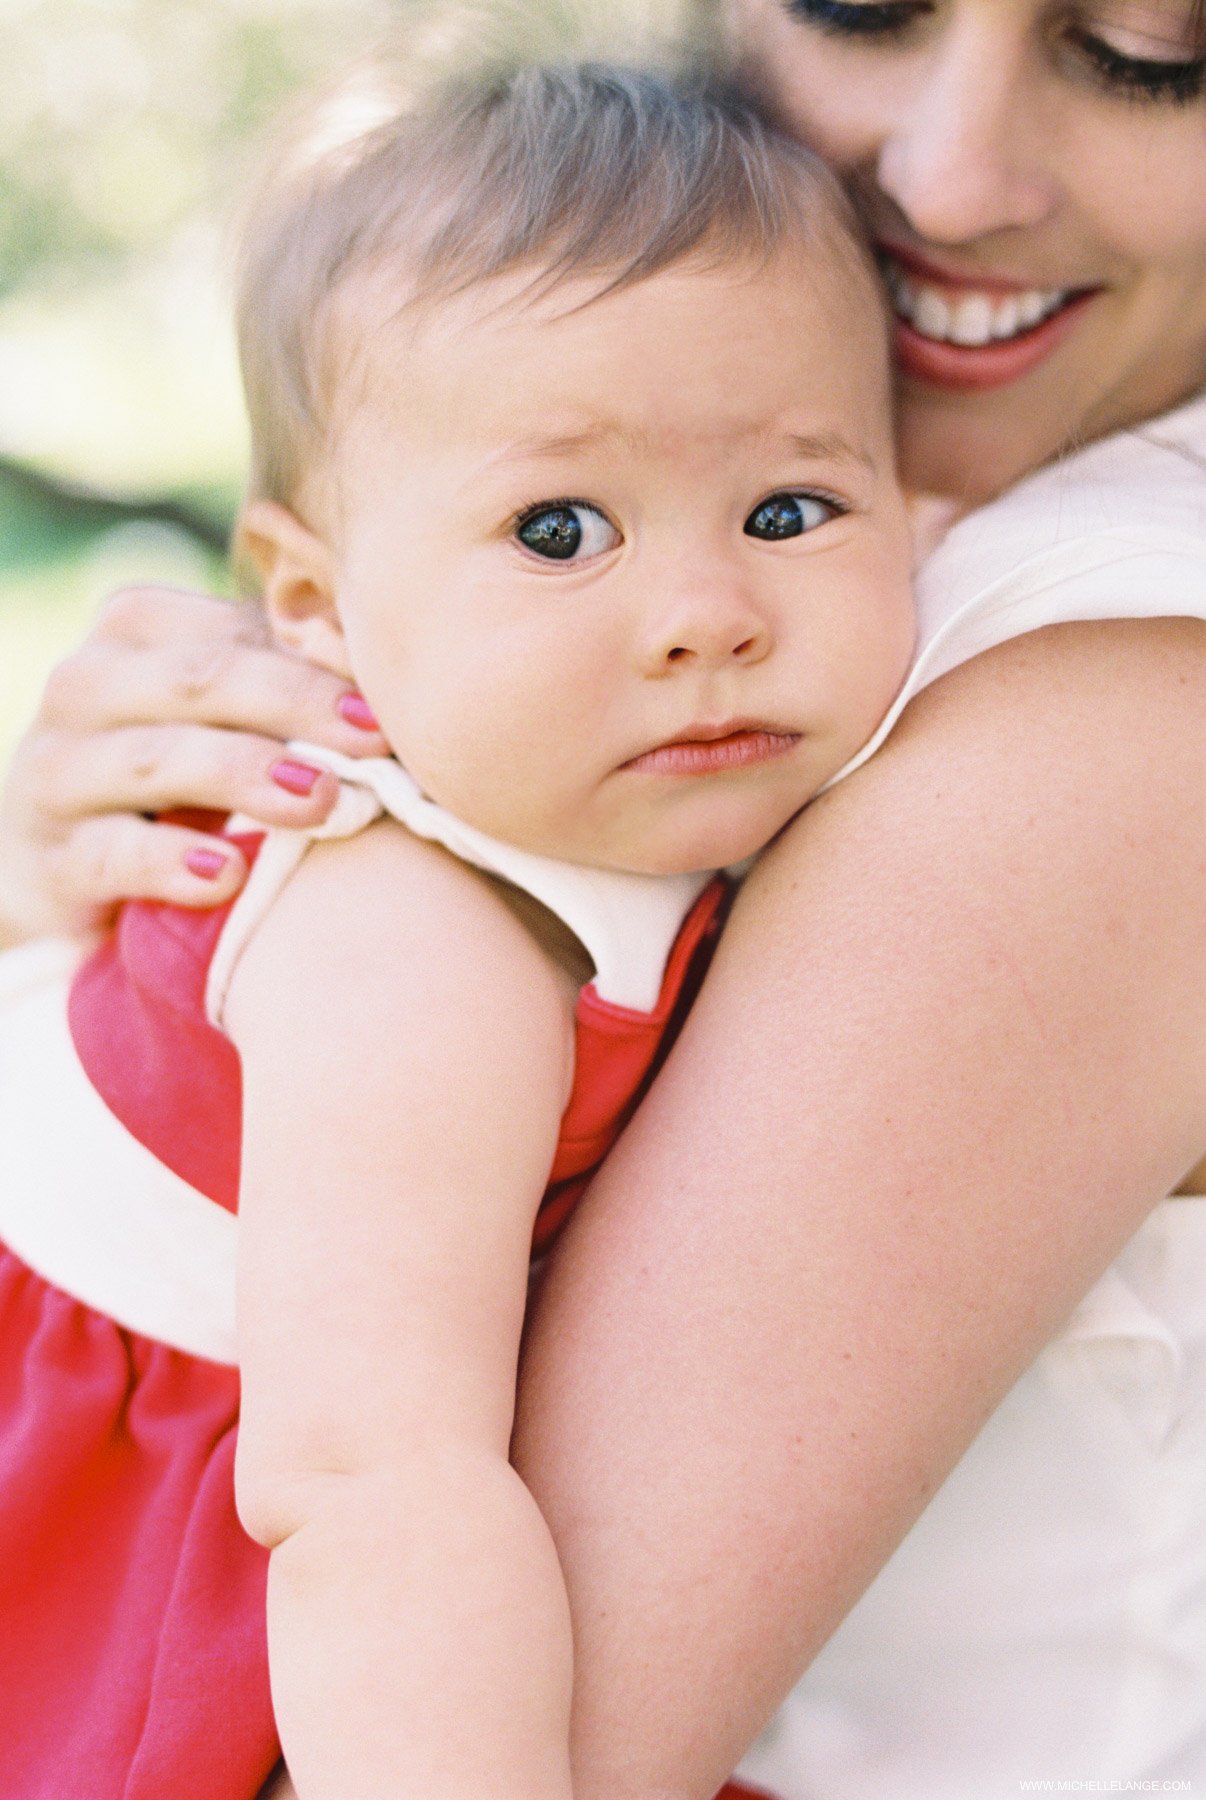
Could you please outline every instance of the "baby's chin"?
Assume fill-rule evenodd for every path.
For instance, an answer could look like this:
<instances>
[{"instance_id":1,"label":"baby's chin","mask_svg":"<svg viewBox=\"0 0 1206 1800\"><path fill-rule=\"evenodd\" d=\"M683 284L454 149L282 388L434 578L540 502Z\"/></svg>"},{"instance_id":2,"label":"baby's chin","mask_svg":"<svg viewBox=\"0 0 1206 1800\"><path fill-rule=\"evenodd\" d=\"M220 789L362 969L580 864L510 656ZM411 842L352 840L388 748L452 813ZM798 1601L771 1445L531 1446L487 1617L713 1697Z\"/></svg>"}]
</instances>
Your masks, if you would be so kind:
<instances>
[{"instance_id":1,"label":"baby's chin","mask_svg":"<svg viewBox=\"0 0 1206 1800\"><path fill-rule=\"evenodd\" d=\"M629 841L614 841L594 856L578 846L574 854L565 858L632 873L659 876L683 875L736 867L749 861L771 842L807 801L800 801L800 807L770 821L764 816L744 823L730 818L713 823L702 821L677 831L662 831L647 838L636 832Z\"/></svg>"},{"instance_id":2,"label":"baby's chin","mask_svg":"<svg viewBox=\"0 0 1206 1800\"><path fill-rule=\"evenodd\" d=\"M612 804L599 811L584 803L573 817L542 816L537 822L504 809L506 816L483 816L486 810L450 807L464 822L520 850L562 862L628 873L667 877L715 871L742 865L767 846L814 795L815 785L798 781L758 793L727 787L725 791L678 796L672 804Z\"/></svg>"}]
</instances>

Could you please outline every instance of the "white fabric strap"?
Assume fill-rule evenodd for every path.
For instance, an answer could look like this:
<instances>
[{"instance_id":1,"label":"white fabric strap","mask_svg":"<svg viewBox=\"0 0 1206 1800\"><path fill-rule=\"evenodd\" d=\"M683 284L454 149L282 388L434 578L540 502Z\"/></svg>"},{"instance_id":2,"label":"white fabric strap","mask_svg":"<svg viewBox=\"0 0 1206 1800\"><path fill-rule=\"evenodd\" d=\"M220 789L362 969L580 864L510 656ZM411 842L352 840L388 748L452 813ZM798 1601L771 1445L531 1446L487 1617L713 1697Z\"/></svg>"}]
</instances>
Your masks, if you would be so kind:
<instances>
[{"instance_id":1,"label":"white fabric strap","mask_svg":"<svg viewBox=\"0 0 1206 1800\"><path fill-rule=\"evenodd\" d=\"M213 962L207 997L208 1018L220 1028L231 975L242 951L312 840L351 837L379 816L390 815L419 837L440 844L461 860L500 877L535 898L566 925L584 946L595 968L595 987L603 1000L646 1013L657 1005L669 956L687 914L711 878L711 872L655 876L574 865L535 855L488 837L427 799L405 769L392 758L355 760L314 745L293 742L289 753L339 776L341 796L329 820L309 833L272 831L261 850L252 877L232 912ZM232 830L255 830L254 821L232 820Z\"/></svg>"},{"instance_id":2,"label":"white fabric strap","mask_svg":"<svg viewBox=\"0 0 1206 1800\"><path fill-rule=\"evenodd\" d=\"M68 1026L67 993L79 951L56 944L0 957L0 1238L34 1273L130 1330L218 1363L236 1363L235 1314L236 1218L170 1171L120 1123L94 1089L78 1059Z\"/></svg>"}]
</instances>

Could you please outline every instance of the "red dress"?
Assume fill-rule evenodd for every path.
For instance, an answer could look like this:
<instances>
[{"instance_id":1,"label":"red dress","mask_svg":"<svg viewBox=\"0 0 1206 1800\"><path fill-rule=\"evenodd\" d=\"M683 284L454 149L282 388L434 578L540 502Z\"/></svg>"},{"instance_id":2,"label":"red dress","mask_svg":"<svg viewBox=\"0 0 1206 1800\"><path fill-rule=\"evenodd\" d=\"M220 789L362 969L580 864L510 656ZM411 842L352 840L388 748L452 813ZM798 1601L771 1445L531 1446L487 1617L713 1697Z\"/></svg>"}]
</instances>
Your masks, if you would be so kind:
<instances>
[{"instance_id":1,"label":"red dress","mask_svg":"<svg viewBox=\"0 0 1206 1800\"><path fill-rule=\"evenodd\" d=\"M244 1534L234 1509L233 1470L239 1399L237 1367L124 1326L46 1277L0 1243L0 1494L0 1800L253 1800L280 1755L269 1694L264 1597L267 1554ZM67 1009L73 1052L115 1138L131 1137L179 1182L185 1205L234 1213L239 1178L240 1072L235 1048L206 1016L206 982L230 909L205 915L134 903L125 908L115 931L70 983ZM534 1240L545 1250L641 1095L684 1013L720 926L728 888L718 879L696 900L673 946L657 1007L646 1013L609 1003L588 986L578 1003L576 1078ZM56 1124L69 1144L74 1124L68 1107ZM239 838L253 859L263 839ZM19 1045L6 1066L20 1068Z\"/></svg>"}]
</instances>

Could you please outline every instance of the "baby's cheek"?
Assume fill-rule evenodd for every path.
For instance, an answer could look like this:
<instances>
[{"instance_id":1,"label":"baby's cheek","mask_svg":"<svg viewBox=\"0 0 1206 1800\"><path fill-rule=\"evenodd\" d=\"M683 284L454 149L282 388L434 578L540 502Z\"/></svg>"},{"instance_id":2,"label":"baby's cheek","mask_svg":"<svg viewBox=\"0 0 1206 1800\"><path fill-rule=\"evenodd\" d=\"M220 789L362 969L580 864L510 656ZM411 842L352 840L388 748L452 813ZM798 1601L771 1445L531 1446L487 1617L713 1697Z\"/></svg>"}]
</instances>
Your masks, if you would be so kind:
<instances>
[{"instance_id":1,"label":"baby's cheek","mask_svg":"<svg viewBox=\"0 0 1206 1800\"><path fill-rule=\"evenodd\" d=\"M430 732L424 750L426 791L460 818L493 836L522 845L543 837L558 813L566 746L555 725L537 705L507 704L495 690L489 694L463 694L455 716L444 719L438 743Z\"/></svg>"},{"instance_id":2,"label":"baby's cheek","mask_svg":"<svg viewBox=\"0 0 1206 1800\"><path fill-rule=\"evenodd\" d=\"M916 617L910 591L902 587L894 594L886 594L883 604L868 609L857 632L851 634L844 660L844 677L840 683L841 702L838 730L843 762L869 739L897 697L913 660L916 640Z\"/></svg>"}]
</instances>

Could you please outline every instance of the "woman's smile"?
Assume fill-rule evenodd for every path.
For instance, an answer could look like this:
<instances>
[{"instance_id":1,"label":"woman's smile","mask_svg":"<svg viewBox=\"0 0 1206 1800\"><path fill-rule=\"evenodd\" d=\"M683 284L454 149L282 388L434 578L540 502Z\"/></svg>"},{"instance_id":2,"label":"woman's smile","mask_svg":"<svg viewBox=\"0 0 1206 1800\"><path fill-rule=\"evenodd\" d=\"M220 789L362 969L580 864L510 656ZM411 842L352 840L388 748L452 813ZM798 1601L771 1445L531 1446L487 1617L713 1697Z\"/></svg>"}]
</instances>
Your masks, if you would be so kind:
<instances>
[{"instance_id":1,"label":"woman's smile","mask_svg":"<svg viewBox=\"0 0 1206 1800\"><path fill-rule=\"evenodd\" d=\"M894 315L897 361L905 376L951 390L988 390L1020 379L1052 354L1068 337L1102 288L1090 284L1046 285L993 275L961 275L909 249L882 242L877 248Z\"/></svg>"}]
</instances>

